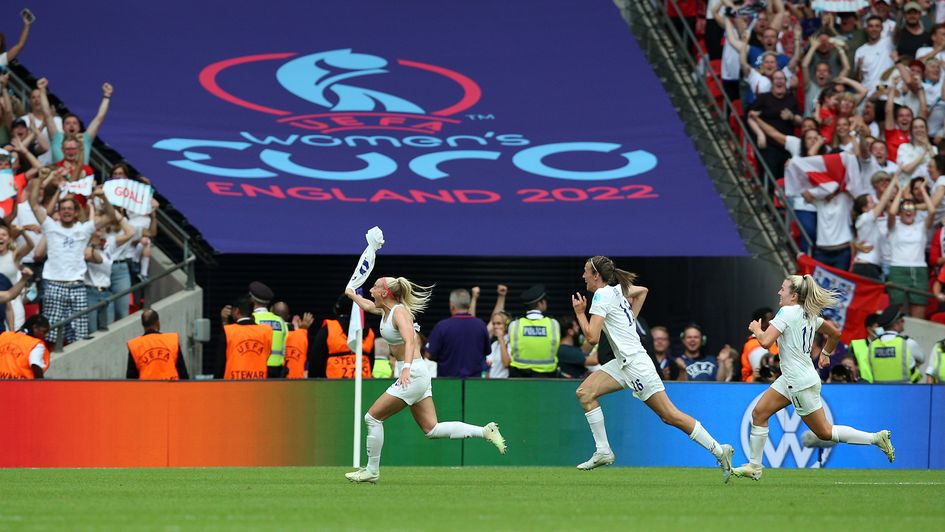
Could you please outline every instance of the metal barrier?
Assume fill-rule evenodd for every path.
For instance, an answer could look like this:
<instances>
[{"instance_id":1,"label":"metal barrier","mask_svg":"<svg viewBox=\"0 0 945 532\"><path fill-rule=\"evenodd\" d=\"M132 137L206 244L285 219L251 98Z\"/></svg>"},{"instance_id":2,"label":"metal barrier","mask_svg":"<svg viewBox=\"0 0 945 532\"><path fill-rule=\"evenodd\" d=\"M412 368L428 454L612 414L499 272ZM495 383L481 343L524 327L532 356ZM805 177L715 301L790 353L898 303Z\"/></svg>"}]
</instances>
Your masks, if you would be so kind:
<instances>
[{"instance_id":1,"label":"metal barrier","mask_svg":"<svg viewBox=\"0 0 945 532\"><path fill-rule=\"evenodd\" d=\"M649 15L671 39L676 51L674 57L685 62L688 72L701 75L701 70L706 74L693 84L706 102L720 129L724 132L728 146L740 157L740 166L753 185L757 199L771 220L776 221L775 228L782 233L782 241L786 242L795 255L801 252L791 236L790 224L798 219L784 191L778 184L762 155L739 111L725 92L723 81L711 68L701 68L699 62L708 62L708 56L690 27L686 24L675 25L668 9L683 13L676 0L631 2L634 9ZM931 293L926 290L919 290L886 281L886 288L932 297ZM799 222L797 227L803 240L810 248L814 244L811 237ZM783 206L783 214L779 212L771 198L763 192L770 190ZM716 96L712 95L706 83L706 76L721 95L721 106ZM743 140L729 125L728 120L733 120L745 134ZM750 150L761 170L760 174L748 160ZM693 55L692 50L698 50L699 63ZM749 145L747 150L743 144Z\"/></svg>"}]
</instances>

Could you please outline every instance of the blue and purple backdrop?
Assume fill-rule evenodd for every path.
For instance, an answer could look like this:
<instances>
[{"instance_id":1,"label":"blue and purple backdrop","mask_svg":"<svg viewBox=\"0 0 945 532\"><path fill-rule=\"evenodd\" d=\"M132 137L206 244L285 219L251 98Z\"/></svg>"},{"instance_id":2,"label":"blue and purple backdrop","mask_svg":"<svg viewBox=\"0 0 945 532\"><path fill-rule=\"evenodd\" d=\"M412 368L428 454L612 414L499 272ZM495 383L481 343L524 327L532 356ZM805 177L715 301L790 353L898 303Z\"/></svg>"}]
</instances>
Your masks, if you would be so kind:
<instances>
[{"instance_id":1,"label":"blue and purple backdrop","mask_svg":"<svg viewBox=\"0 0 945 532\"><path fill-rule=\"evenodd\" d=\"M740 237L659 82L611 0L546 0L540 3L491 0L464 1L254 2L164 0L160 2L95 1L35 7L37 21L20 60L87 122L95 114L104 80L116 86L110 112L100 135L135 166L223 253L355 254L364 247L364 230L378 224L386 233L385 253L427 255L505 255L730 256L747 254ZM9 42L18 34L18 8L2 7Z\"/></svg>"}]
</instances>

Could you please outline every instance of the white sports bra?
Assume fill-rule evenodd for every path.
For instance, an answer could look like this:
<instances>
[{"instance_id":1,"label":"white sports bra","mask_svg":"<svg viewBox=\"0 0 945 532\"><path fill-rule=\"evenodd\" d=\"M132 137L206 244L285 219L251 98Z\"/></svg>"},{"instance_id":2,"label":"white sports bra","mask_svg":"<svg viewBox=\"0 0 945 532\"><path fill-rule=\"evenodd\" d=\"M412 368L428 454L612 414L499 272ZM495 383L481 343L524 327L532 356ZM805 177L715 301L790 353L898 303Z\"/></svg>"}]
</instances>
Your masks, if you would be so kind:
<instances>
[{"instance_id":1,"label":"white sports bra","mask_svg":"<svg viewBox=\"0 0 945 532\"><path fill-rule=\"evenodd\" d=\"M397 304L388 312L386 316L382 317L380 327L381 336L387 341L389 345L402 345L406 343L393 321L393 315L396 308L404 305L401 304ZM415 332L419 332L420 328L418 323L414 322L414 328Z\"/></svg>"}]
</instances>

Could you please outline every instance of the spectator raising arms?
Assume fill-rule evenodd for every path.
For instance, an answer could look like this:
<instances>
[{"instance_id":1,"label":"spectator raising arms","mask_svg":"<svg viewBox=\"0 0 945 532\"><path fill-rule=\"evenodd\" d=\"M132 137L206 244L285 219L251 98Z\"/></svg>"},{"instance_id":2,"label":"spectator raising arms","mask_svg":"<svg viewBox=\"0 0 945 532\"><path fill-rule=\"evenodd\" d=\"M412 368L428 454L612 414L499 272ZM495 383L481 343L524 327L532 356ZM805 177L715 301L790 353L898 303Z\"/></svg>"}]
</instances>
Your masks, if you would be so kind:
<instances>
[{"instance_id":1,"label":"spectator raising arms","mask_svg":"<svg viewBox=\"0 0 945 532\"><path fill-rule=\"evenodd\" d=\"M94 231L116 220L115 210L105 197L101 186L94 188L93 197L101 197L105 216L96 217L94 202L89 202L89 215L87 221L81 221L78 203L70 195L56 202L59 220L55 220L39 202L39 189L49 184L36 179L31 182L30 205L45 234L48 257L44 269L44 278L46 283L43 313L53 324L87 307L87 294L83 281L86 270L84 250ZM65 327L65 340L71 342L88 335L88 316L80 316ZM49 341L56 342L57 330L51 330Z\"/></svg>"}]
</instances>

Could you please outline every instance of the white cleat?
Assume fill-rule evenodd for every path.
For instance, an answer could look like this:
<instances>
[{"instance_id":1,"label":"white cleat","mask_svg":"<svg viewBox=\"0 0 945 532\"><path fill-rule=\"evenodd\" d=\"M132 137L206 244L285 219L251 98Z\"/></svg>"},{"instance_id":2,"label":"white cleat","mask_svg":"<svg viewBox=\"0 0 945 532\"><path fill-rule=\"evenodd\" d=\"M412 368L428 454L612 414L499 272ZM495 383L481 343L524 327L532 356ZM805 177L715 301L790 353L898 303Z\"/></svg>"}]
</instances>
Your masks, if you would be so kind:
<instances>
[{"instance_id":1,"label":"white cleat","mask_svg":"<svg viewBox=\"0 0 945 532\"><path fill-rule=\"evenodd\" d=\"M732 473L732 459L734 451L733 447L728 444L721 445L722 455L718 460L719 465L723 472L723 482L728 483Z\"/></svg>"},{"instance_id":2,"label":"white cleat","mask_svg":"<svg viewBox=\"0 0 945 532\"><path fill-rule=\"evenodd\" d=\"M749 463L742 466L736 467L731 469L731 474L736 477L743 478L748 478L757 481L762 477L763 467Z\"/></svg>"},{"instance_id":3,"label":"white cleat","mask_svg":"<svg viewBox=\"0 0 945 532\"><path fill-rule=\"evenodd\" d=\"M615 456L613 452L601 453L595 451L591 458L587 461L576 466L580 470L590 470L599 467L612 464L615 462Z\"/></svg>"},{"instance_id":4,"label":"white cleat","mask_svg":"<svg viewBox=\"0 0 945 532\"><path fill-rule=\"evenodd\" d=\"M873 443L882 450L891 464L895 459L895 449L891 442L891 431L887 430L883 430L876 433L876 441Z\"/></svg>"},{"instance_id":5,"label":"white cleat","mask_svg":"<svg viewBox=\"0 0 945 532\"><path fill-rule=\"evenodd\" d=\"M373 474L368 472L367 469L360 469L356 471L347 473L344 476L350 481L356 483L367 483L376 484L379 479L379 473Z\"/></svg>"},{"instance_id":6,"label":"white cleat","mask_svg":"<svg viewBox=\"0 0 945 532\"><path fill-rule=\"evenodd\" d=\"M491 422L484 426L484 439L496 446L501 455L506 453L506 442L499 431L498 425L494 422Z\"/></svg>"}]
</instances>

